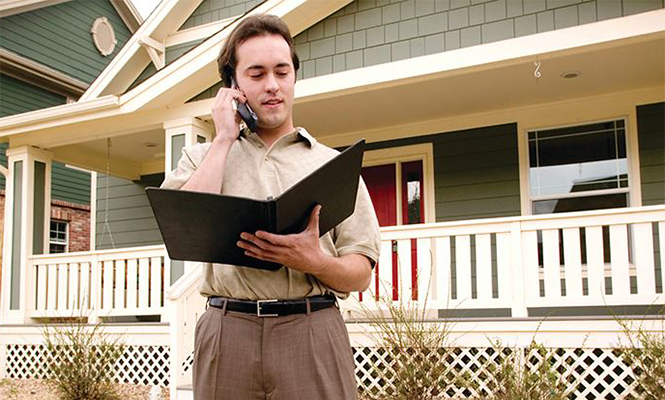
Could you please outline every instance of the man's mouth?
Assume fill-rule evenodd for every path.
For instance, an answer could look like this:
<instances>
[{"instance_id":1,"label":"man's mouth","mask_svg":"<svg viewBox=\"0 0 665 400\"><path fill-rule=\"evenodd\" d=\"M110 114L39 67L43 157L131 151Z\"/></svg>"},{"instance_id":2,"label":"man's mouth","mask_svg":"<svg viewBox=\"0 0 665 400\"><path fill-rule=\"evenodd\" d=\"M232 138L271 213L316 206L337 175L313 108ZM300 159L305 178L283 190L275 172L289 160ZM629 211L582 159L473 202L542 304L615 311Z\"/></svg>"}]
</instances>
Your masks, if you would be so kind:
<instances>
[{"instance_id":1,"label":"man's mouth","mask_svg":"<svg viewBox=\"0 0 665 400\"><path fill-rule=\"evenodd\" d=\"M262 105L268 108L275 108L279 106L283 101L280 99L270 99L263 102L262 101Z\"/></svg>"}]
</instances>

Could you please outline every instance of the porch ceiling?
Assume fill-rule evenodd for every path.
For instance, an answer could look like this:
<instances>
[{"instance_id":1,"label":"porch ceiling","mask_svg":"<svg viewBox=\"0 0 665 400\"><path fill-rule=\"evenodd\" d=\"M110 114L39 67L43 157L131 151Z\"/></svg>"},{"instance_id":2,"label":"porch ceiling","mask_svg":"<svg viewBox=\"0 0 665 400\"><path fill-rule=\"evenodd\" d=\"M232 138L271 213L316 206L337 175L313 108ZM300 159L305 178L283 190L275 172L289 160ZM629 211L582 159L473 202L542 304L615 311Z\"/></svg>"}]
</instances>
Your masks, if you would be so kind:
<instances>
[{"instance_id":1,"label":"porch ceiling","mask_svg":"<svg viewBox=\"0 0 665 400\"><path fill-rule=\"evenodd\" d=\"M543 54L538 56L514 59L425 75L373 85L359 86L322 95L297 98L294 112L296 125L305 127L328 145L345 145L359 137L374 133L371 140L386 140L395 130L410 131L420 135L455 129L446 123L429 124L429 122L465 119L469 129L475 124L487 124L468 117L484 113L501 112L495 123L513 122L510 110L530 106L646 88L662 87L665 94L665 32ZM172 117L195 116L208 121L212 100L208 99L165 110L151 110L110 120L104 130L115 130L111 151L111 170L114 175L134 179L142 175L163 171L164 143L163 130L156 124L150 124L144 121L163 121L165 111ZM60 160L83 167L101 171L106 169L106 139L101 139L50 148ZM570 70L580 71L580 75L573 79L562 78L561 74ZM539 80L534 77L536 58L541 62ZM343 79L354 70L336 74L335 79ZM127 128L122 134L117 131L118 126L130 127L139 125L138 129ZM145 147L148 142L156 143L157 147Z\"/></svg>"}]
</instances>

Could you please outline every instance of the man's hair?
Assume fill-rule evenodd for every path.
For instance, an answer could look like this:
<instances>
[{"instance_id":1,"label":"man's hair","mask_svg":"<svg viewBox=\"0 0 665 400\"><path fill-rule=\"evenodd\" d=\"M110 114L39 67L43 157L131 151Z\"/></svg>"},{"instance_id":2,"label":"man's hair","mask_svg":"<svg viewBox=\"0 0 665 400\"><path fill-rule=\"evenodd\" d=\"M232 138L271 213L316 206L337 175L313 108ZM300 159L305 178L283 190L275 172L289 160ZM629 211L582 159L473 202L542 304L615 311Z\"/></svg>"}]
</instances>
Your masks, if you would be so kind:
<instances>
[{"instance_id":1,"label":"man's hair","mask_svg":"<svg viewBox=\"0 0 665 400\"><path fill-rule=\"evenodd\" d=\"M267 35L279 35L286 41L289 46L295 73L299 68L299 59L295 51L293 39L290 34L288 26L277 16L261 14L250 16L245 19L238 25L234 28L221 50L217 60L219 73L224 87L231 87L231 81L234 76L237 63L236 51L239 45L253 37Z\"/></svg>"}]
</instances>

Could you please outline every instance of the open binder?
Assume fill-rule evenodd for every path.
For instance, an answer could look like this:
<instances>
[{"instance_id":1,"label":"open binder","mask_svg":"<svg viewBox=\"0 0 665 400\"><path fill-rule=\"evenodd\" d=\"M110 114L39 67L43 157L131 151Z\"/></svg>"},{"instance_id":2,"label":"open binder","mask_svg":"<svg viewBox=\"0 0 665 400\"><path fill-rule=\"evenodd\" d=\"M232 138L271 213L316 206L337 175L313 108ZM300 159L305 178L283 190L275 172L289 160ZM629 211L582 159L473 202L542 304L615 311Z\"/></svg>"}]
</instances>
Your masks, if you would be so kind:
<instances>
[{"instance_id":1,"label":"open binder","mask_svg":"<svg viewBox=\"0 0 665 400\"><path fill-rule=\"evenodd\" d=\"M279 234L298 233L305 229L312 209L319 203L322 207L319 224L320 234L322 236L350 216L354 212L365 141L361 140L324 164L274 199L259 200L216 194L154 188L147 188L146 192L155 216L170 258L180 260L229 264L271 270L280 269L282 265L245 256L243 249L236 246L242 232L254 233L258 230Z\"/></svg>"}]
</instances>

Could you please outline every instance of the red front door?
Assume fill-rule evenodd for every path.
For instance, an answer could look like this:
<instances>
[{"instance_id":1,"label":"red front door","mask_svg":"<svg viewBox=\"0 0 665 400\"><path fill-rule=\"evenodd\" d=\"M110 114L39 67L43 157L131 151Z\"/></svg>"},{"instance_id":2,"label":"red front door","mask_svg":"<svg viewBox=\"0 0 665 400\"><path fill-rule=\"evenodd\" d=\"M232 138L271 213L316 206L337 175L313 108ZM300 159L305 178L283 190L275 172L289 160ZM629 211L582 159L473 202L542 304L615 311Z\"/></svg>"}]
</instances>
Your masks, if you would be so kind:
<instances>
[{"instance_id":1,"label":"red front door","mask_svg":"<svg viewBox=\"0 0 665 400\"><path fill-rule=\"evenodd\" d=\"M401 178L400 186L402 207L399 211L402 217L402 224L424 223L424 212L423 191L424 187L422 161L413 161L411 162L396 163L362 168L362 176L366 184L376 212L380 226L394 226L398 224L396 173L399 165ZM411 240L411 247L412 287L413 299L417 300L417 257L416 240ZM391 246L392 252L393 300L398 300L398 258L396 241ZM375 267L376 281L375 293L379 293L379 281L378 277L379 265Z\"/></svg>"}]
</instances>

